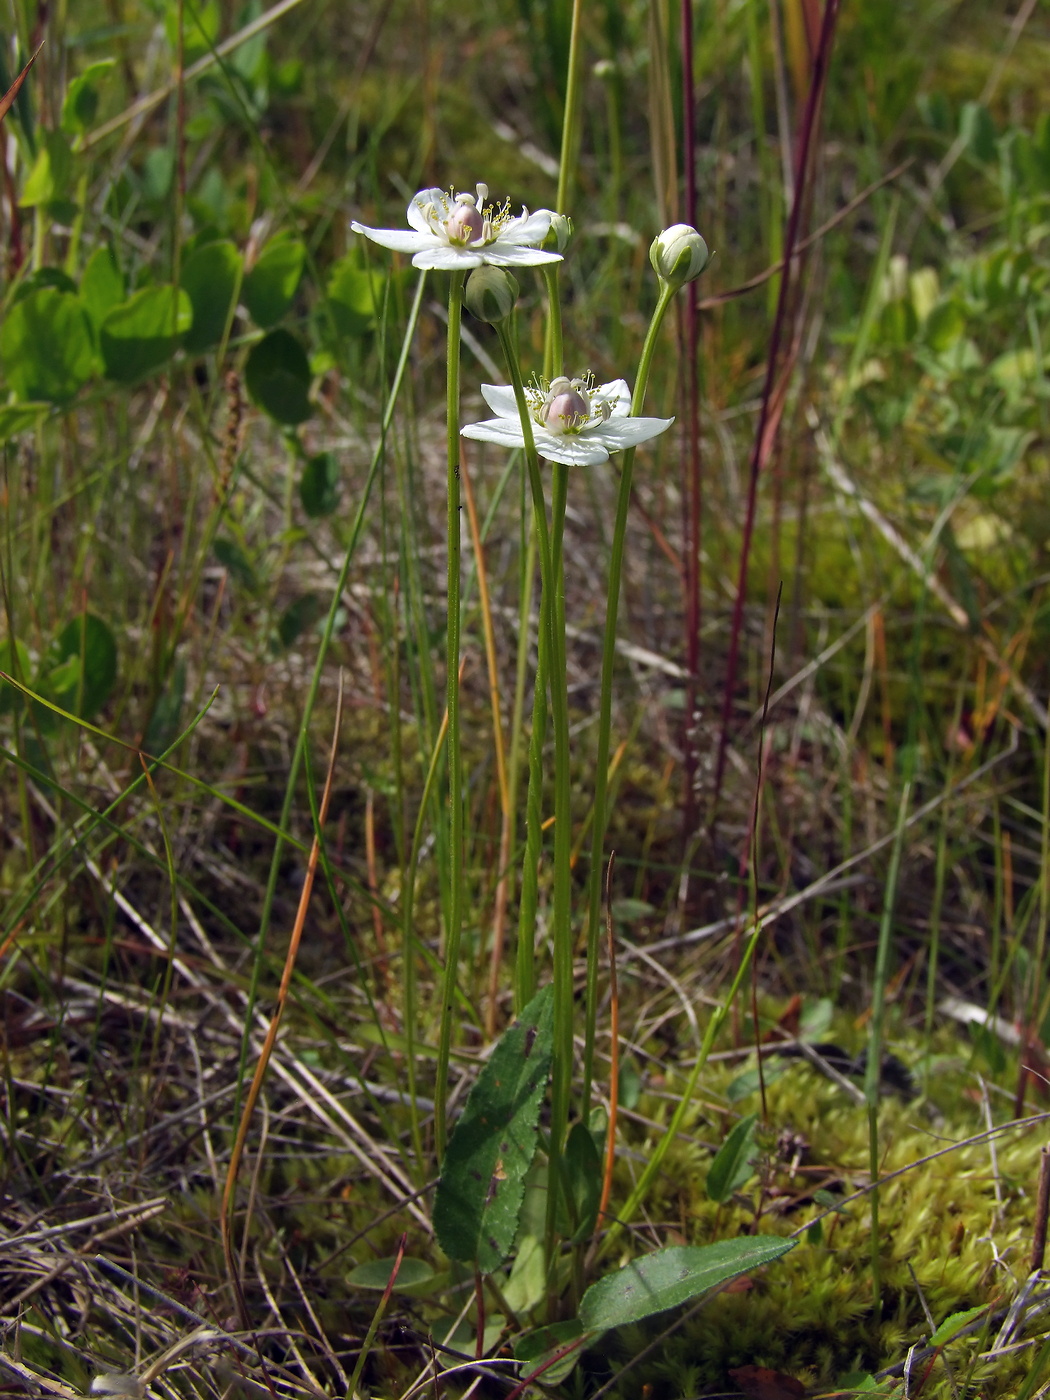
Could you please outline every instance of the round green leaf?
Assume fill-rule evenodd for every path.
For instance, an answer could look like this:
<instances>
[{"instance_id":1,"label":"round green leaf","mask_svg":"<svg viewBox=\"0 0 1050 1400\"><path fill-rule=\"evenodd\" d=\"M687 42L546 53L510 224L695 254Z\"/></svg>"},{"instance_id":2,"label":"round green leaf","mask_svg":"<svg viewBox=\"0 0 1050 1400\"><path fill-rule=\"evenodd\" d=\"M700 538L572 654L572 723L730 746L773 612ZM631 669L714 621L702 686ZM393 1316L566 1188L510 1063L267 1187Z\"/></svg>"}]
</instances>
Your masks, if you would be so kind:
<instances>
[{"instance_id":1,"label":"round green leaf","mask_svg":"<svg viewBox=\"0 0 1050 1400\"><path fill-rule=\"evenodd\" d=\"M246 386L253 401L279 423L294 426L310 416L309 392L311 376L308 360L302 344L288 331L279 329L271 332L250 351L245 368Z\"/></svg>"},{"instance_id":2,"label":"round green leaf","mask_svg":"<svg viewBox=\"0 0 1050 1400\"><path fill-rule=\"evenodd\" d=\"M603 1330L633 1322L690 1301L728 1280L774 1261L794 1247L796 1241L772 1236L753 1236L724 1240L708 1246L671 1246L633 1261L618 1271L599 1280L587 1290L581 1302L578 1319L586 1330Z\"/></svg>"},{"instance_id":3,"label":"round green leaf","mask_svg":"<svg viewBox=\"0 0 1050 1400\"><path fill-rule=\"evenodd\" d=\"M272 326L283 317L291 305L305 265L306 249L301 240L282 238L272 242L265 247L251 270L244 278L242 294L244 302L256 324L265 329Z\"/></svg>"},{"instance_id":4,"label":"round green leaf","mask_svg":"<svg viewBox=\"0 0 1050 1400\"><path fill-rule=\"evenodd\" d=\"M182 337L192 326L192 305L186 292L168 285L145 288L107 313L101 325L100 342L105 371L108 377L122 383L134 382L156 371L171 359Z\"/></svg>"},{"instance_id":5,"label":"round green leaf","mask_svg":"<svg viewBox=\"0 0 1050 1400\"><path fill-rule=\"evenodd\" d=\"M325 452L311 457L305 465L300 482L300 498L306 514L313 518L326 516L334 513L339 500L341 481L340 465L334 454Z\"/></svg>"},{"instance_id":6,"label":"round green leaf","mask_svg":"<svg viewBox=\"0 0 1050 1400\"><path fill-rule=\"evenodd\" d=\"M187 259L182 269L180 281L191 302L193 318L192 325L185 336L183 346L188 353L197 354L216 344L222 339L241 281L242 259L235 245L227 240L207 243L195 250Z\"/></svg>"},{"instance_id":7,"label":"round green leaf","mask_svg":"<svg viewBox=\"0 0 1050 1400\"><path fill-rule=\"evenodd\" d=\"M0 354L9 384L20 400L40 400L60 404L68 402L91 376L94 363L92 328L87 314L78 298L53 287L45 287L33 292L10 308L0 330Z\"/></svg>"}]
</instances>

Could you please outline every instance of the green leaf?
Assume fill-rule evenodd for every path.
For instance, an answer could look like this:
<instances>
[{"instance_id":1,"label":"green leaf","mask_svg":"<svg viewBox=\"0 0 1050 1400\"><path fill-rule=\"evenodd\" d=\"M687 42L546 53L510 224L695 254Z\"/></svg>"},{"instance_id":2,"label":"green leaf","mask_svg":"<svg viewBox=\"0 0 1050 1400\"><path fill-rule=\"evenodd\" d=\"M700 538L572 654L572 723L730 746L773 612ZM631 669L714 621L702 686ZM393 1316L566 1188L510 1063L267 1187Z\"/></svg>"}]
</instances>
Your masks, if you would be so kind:
<instances>
[{"instance_id":1,"label":"green leaf","mask_svg":"<svg viewBox=\"0 0 1050 1400\"><path fill-rule=\"evenodd\" d=\"M706 1190L709 1198L721 1205L753 1175L752 1162L756 1154L755 1131L758 1115L751 1114L739 1121L730 1132L713 1160L707 1177Z\"/></svg>"},{"instance_id":2,"label":"green leaf","mask_svg":"<svg viewBox=\"0 0 1050 1400\"><path fill-rule=\"evenodd\" d=\"M107 314L124 300L124 283L112 248L106 244L95 250L84 269L80 286L80 297L96 327L100 327Z\"/></svg>"},{"instance_id":3,"label":"green leaf","mask_svg":"<svg viewBox=\"0 0 1050 1400\"><path fill-rule=\"evenodd\" d=\"M926 322L925 332L928 343L935 352L940 354L946 351L964 334L966 326L965 313L956 301L946 301L941 303L932 310Z\"/></svg>"},{"instance_id":4,"label":"green leaf","mask_svg":"<svg viewBox=\"0 0 1050 1400\"><path fill-rule=\"evenodd\" d=\"M563 1232L571 1237L571 1243L578 1243L589 1238L595 1228L603 1181L603 1165L592 1132L581 1122L575 1122L570 1130L562 1164L570 1198L571 1228Z\"/></svg>"},{"instance_id":5,"label":"green leaf","mask_svg":"<svg viewBox=\"0 0 1050 1400\"><path fill-rule=\"evenodd\" d=\"M359 337L374 329L386 279L383 274L357 265L355 254L351 254L341 259L334 265L326 287L326 293L332 319L339 334L347 338Z\"/></svg>"},{"instance_id":6,"label":"green leaf","mask_svg":"<svg viewBox=\"0 0 1050 1400\"><path fill-rule=\"evenodd\" d=\"M929 1343L930 1347L942 1347L973 1320L987 1312L989 1305L985 1304L949 1315L939 1326L931 1337Z\"/></svg>"},{"instance_id":7,"label":"green leaf","mask_svg":"<svg viewBox=\"0 0 1050 1400\"><path fill-rule=\"evenodd\" d=\"M730 1104L739 1103L759 1090L763 1081L768 1086L774 1083L790 1069L790 1062L783 1058L764 1061L762 1073L762 1080L760 1080L757 1066L746 1069L729 1083L726 1090L726 1097Z\"/></svg>"},{"instance_id":8,"label":"green leaf","mask_svg":"<svg viewBox=\"0 0 1050 1400\"><path fill-rule=\"evenodd\" d=\"M104 706L111 693L117 677L117 645L112 631L102 619L89 612L71 620L62 630L48 654L45 671L40 688L42 694L65 709L84 718L92 718Z\"/></svg>"},{"instance_id":9,"label":"green leaf","mask_svg":"<svg viewBox=\"0 0 1050 1400\"><path fill-rule=\"evenodd\" d=\"M333 513L338 505L341 483L341 467L335 454L324 452L311 457L304 467L299 488L301 501L306 514L313 518L327 516Z\"/></svg>"},{"instance_id":10,"label":"green leaf","mask_svg":"<svg viewBox=\"0 0 1050 1400\"><path fill-rule=\"evenodd\" d=\"M294 426L310 416L309 394L311 375L306 353L301 343L288 331L280 329L271 332L252 348L245 366L245 382L252 400L279 423Z\"/></svg>"},{"instance_id":11,"label":"green leaf","mask_svg":"<svg viewBox=\"0 0 1050 1400\"><path fill-rule=\"evenodd\" d=\"M185 695L187 671L185 660L178 660L166 685L157 698L142 743L143 750L148 754L159 755L165 751L177 736Z\"/></svg>"},{"instance_id":12,"label":"green leaf","mask_svg":"<svg viewBox=\"0 0 1050 1400\"><path fill-rule=\"evenodd\" d=\"M291 603L282 615L278 624L278 634L281 645L285 648L291 647L297 639L325 613L326 607L318 594L312 591L304 594Z\"/></svg>"},{"instance_id":13,"label":"green leaf","mask_svg":"<svg viewBox=\"0 0 1050 1400\"><path fill-rule=\"evenodd\" d=\"M95 121L99 104L98 85L114 65L115 59L109 58L92 63L69 83L63 103L60 126L67 135L74 136L84 133Z\"/></svg>"},{"instance_id":14,"label":"green leaf","mask_svg":"<svg viewBox=\"0 0 1050 1400\"><path fill-rule=\"evenodd\" d=\"M241 256L234 244L227 240L208 242L197 249L185 260L180 277L180 284L188 296L192 307L192 325L186 334L183 345L188 354L197 354L219 343L223 336L240 288L242 269Z\"/></svg>"},{"instance_id":15,"label":"green leaf","mask_svg":"<svg viewBox=\"0 0 1050 1400\"><path fill-rule=\"evenodd\" d=\"M494 1271L508 1255L516 1235L526 1175L538 1142L538 1117L549 1074L553 1036L552 990L548 987L539 992L499 1040L471 1092L449 1141L434 1200L433 1221L438 1242L449 1258L475 1264L484 1274Z\"/></svg>"},{"instance_id":16,"label":"green leaf","mask_svg":"<svg viewBox=\"0 0 1050 1400\"><path fill-rule=\"evenodd\" d=\"M216 557L235 580L251 592L257 591L258 579L252 562L240 544L226 537L219 537L214 540L213 549Z\"/></svg>"},{"instance_id":17,"label":"green leaf","mask_svg":"<svg viewBox=\"0 0 1050 1400\"><path fill-rule=\"evenodd\" d=\"M974 101L964 102L960 115L960 135L975 158L986 163L994 160L996 152L996 130L994 122L987 108L981 103Z\"/></svg>"},{"instance_id":18,"label":"green leaf","mask_svg":"<svg viewBox=\"0 0 1050 1400\"><path fill-rule=\"evenodd\" d=\"M777 1260L793 1248L797 1241L771 1236L753 1236L724 1240L708 1246L672 1246L652 1253L597 1281L584 1293L579 1312L580 1322L586 1330L605 1330L639 1320L694 1299L726 1281Z\"/></svg>"},{"instance_id":19,"label":"green leaf","mask_svg":"<svg viewBox=\"0 0 1050 1400\"><path fill-rule=\"evenodd\" d=\"M172 358L182 335L190 329L192 322L192 305L186 292L167 284L143 289L107 313L101 324L100 343L105 371L108 377L120 383L132 383L158 370Z\"/></svg>"},{"instance_id":20,"label":"green leaf","mask_svg":"<svg viewBox=\"0 0 1050 1400\"><path fill-rule=\"evenodd\" d=\"M655 907L646 901L627 897L615 899L612 904L612 912L614 920L624 923L633 923L651 917L655 912Z\"/></svg>"},{"instance_id":21,"label":"green leaf","mask_svg":"<svg viewBox=\"0 0 1050 1400\"><path fill-rule=\"evenodd\" d=\"M642 1080L635 1058L629 1054L621 1059L618 1078L619 1102L626 1110L630 1111L636 1108L641 1098Z\"/></svg>"},{"instance_id":22,"label":"green leaf","mask_svg":"<svg viewBox=\"0 0 1050 1400\"><path fill-rule=\"evenodd\" d=\"M285 237L274 240L265 247L250 272L245 275L242 294L244 302L255 323L266 330L279 321L290 307L302 275L306 257L306 246L299 240Z\"/></svg>"},{"instance_id":23,"label":"green leaf","mask_svg":"<svg viewBox=\"0 0 1050 1400\"><path fill-rule=\"evenodd\" d=\"M33 167L28 176L19 204L24 208L34 207L65 199L68 191L72 170L72 153L68 137L60 129L40 133L41 138Z\"/></svg>"},{"instance_id":24,"label":"green leaf","mask_svg":"<svg viewBox=\"0 0 1050 1400\"><path fill-rule=\"evenodd\" d=\"M79 299L54 288L42 288L10 308L0 328L0 352L9 384L19 399L66 404L92 375L95 355L91 323Z\"/></svg>"},{"instance_id":25,"label":"green leaf","mask_svg":"<svg viewBox=\"0 0 1050 1400\"><path fill-rule=\"evenodd\" d=\"M385 1258L367 1261L350 1271L347 1281L351 1287L375 1291L384 1291L388 1285L396 1261L396 1255ZM422 1260L409 1257L402 1257L394 1285L394 1292L405 1292L425 1284L434 1278L434 1271L430 1265Z\"/></svg>"}]
</instances>

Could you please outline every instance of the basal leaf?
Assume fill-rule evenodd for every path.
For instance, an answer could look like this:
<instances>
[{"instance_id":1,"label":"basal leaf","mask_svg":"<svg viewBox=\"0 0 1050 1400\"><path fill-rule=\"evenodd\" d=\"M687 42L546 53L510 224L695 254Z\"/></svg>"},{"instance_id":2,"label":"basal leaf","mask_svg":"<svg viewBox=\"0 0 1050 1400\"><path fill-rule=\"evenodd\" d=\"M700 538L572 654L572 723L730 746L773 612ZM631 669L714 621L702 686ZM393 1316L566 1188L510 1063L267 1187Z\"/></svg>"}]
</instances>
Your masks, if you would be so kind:
<instances>
[{"instance_id":1,"label":"basal leaf","mask_svg":"<svg viewBox=\"0 0 1050 1400\"><path fill-rule=\"evenodd\" d=\"M605 1330L641 1319L692 1300L728 1280L775 1261L794 1247L795 1241L772 1236L754 1236L725 1240L702 1247L674 1246L654 1252L597 1281L584 1293L579 1312L580 1322L586 1330Z\"/></svg>"},{"instance_id":2,"label":"basal leaf","mask_svg":"<svg viewBox=\"0 0 1050 1400\"><path fill-rule=\"evenodd\" d=\"M94 348L91 324L80 299L54 287L43 287L13 305L9 310L0 329L0 352L8 382L19 399L66 404L91 377L94 365Z\"/></svg>"},{"instance_id":3,"label":"basal leaf","mask_svg":"<svg viewBox=\"0 0 1050 1400\"><path fill-rule=\"evenodd\" d=\"M433 1219L438 1242L449 1258L476 1264L484 1274L494 1271L506 1258L514 1242L523 1198L525 1177L537 1146L539 1113L549 1074L552 1044L552 998L549 986L537 994L514 1024L504 1033L482 1070L449 1141L435 1197Z\"/></svg>"},{"instance_id":4,"label":"basal leaf","mask_svg":"<svg viewBox=\"0 0 1050 1400\"><path fill-rule=\"evenodd\" d=\"M132 383L158 370L172 358L182 336L190 329L192 322L192 305L186 292L168 285L144 288L106 314L101 326L100 343L105 371L108 377L122 383Z\"/></svg>"},{"instance_id":5,"label":"basal leaf","mask_svg":"<svg viewBox=\"0 0 1050 1400\"><path fill-rule=\"evenodd\" d=\"M290 426L303 422L311 413L309 398L311 373L306 353L301 343L289 331L278 329L271 332L250 350L245 369L245 381L249 394L255 403L278 422Z\"/></svg>"},{"instance_id":6,"label":"basal leaf","mask_svg":"<svg viewBox=\"0 0 1050 1400\"><path fill-rule=\"evenodd\" d=\"M268 244L244 279L242 296L245 304L257 326L267 329L276 324L290 307L302 275L306 257L306 248L298 239L280 238Z\"/></svg>"},{"instance_id":7,"label":"basal leaf","mask_svg":"<svg viewBox=\"0 0 1050 1400\"><path fill-rule=\"evenodd\" d=\"M180 283L192 304L193 322L183 342L187 354L198 354L221 341L241 284L242 258L235 245L226 239L203 244L187 257L181 272Z\"/></svg>"}]
</instances>

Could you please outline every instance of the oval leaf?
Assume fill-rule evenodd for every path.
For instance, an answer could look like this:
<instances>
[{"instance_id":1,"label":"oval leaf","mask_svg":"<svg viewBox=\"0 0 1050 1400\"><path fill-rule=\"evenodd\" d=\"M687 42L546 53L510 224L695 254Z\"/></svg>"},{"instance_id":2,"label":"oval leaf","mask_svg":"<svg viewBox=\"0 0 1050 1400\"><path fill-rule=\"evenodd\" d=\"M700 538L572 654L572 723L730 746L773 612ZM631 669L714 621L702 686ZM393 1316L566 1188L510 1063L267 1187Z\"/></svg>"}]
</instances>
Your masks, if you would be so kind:
<instances>
[{"instance_id":1,"label":"oval leaf","mask_svg":"<svg viewBox=\"0 0 1050 1400\"><path fill-rule=\"evenodd\" d=\"M190 329L192 322L192 305L185 291L166 285L145 288L107 313L101 324L100 344L106 375L120 383L134 382L158 370L173 356L181 336Z\"/></svg>"},{"instance_id":2,"label":"oval leaf","mask_svg":"<svg viewBox=\"0 0 1050 1400\"><path fill-rule=\"evenodd\" d=\"M244 278L243 300L255 323L266 330L282 318L290 307L302 275L306 256L305 246L298 239L282 238L272 242L264 248L253 268Z\"/></svg>"},{"instance_id":3,"label":"oval leaf","mask_svg":"<svg viewBox=\"0 0 1050 1400\"><path fill-rule=\"evenodd\" d=\"M553 1034L551 990L549 986L537 994L497 1044L470 1093L463 1114L451 1134L434 1200L433 1221L439 1244L449 1258L474 1263L484 1273L490 1273L506 1259L517 1232L527 1172L537 1146L539 1113L549 1074Z\"/></svg>"},{"instance_id":4,"label":"oval leaf","mask_svg":"<svg viewBox=\"0 0 1050 1400\"><path fill-rule=\"evenodd\" d=\"M797 1241L771 1236L755 1236L725 1240L704 1247L673 1246L650 1254L599 1280L587 1290L581 1302L579 1319L586 1330L607 1329L635 1321L690 1301L726 1281L776 1260L792 1249Z\"/></svg>"},{"instance_id":5,"label":"oval leaf","mask_svg":"<svg viewBox=\"0 0 1050 1400\"><path fill-rule=\"evenodd\" d=\"M249 394L255 403L278 422L290 426L300 423L310 416L309 390L311 382L311 374L305 350L299 341L287 330L279 329L271 332L251 350L246 363L245 380Z\"/></svg>"},{"instance_id":6,"label":"oval leaf","mask_svg":"<svg viewBox=\"0 0 1050 1400\"><path fill-rule=\"evenodd\" d=\"M78 298L53 287L45 287L33 292L10 308L0 329L0 351L9 384L19 399L66 404L91 377L94 365L94 350L91 323Z\"/></svg>"}]
</instances>

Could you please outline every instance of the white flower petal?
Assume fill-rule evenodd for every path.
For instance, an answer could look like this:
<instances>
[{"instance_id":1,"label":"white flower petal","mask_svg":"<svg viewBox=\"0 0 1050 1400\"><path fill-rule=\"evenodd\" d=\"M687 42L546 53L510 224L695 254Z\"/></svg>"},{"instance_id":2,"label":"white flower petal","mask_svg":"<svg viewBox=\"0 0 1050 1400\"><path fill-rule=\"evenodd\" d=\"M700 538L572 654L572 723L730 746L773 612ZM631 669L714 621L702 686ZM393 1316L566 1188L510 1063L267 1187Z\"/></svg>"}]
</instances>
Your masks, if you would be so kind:
<instances>
[{"instance_id":1,"label":"white flower petal","mask_svg":"<svg viewBox=\"0 0 1050 1400\"><path fill-rule=\"evenodd\" d=\"M430 205L436 205L439 210L442 206L442 202L446 197L445 192L435 187L428 189L421 190L415 194L407 209L407 218L412 227L420 232L429 233L434 233L433 214L429 220L424 212Z\"/></svg>"},{"instance_id":2,"label":"white flower petal","mask_svg":"<svg viewBox=\"0 0 1050 1400\"><path fill-rule=\"evenodd\" d=\"M521 449L524 445L524 438L520 422L512 424L502 417L468 425L461 430L461 435L469 439L494 443L504 447Z\"/></svg>"},{"instance_id":3,"label":"white flower petal","mask_svg":"<svg viewBox=\"0 0 1050 1400\"><path fill-rule=\"evenodd\" d=\"M510 419L520 424L520 420L514 392L512 386L500 386L481 384L482 397L495 414L503 418Z\"/></svg>"},{"instance_id":4,"label":"white flower petal","mask_svg":"<svg viewBox=\"0 0 1050 1400\"><path fill-rule=\"evenodd\" d=\"M413 266L425 270L464 270L481 266L485 260L479 252L464 248L457 248L429 240L429 246L413 258Z\"/></svg>"},{"instance_id":5,"label":"white flower petal","mask_svg":"<svg viewBox=\"0 0 1050 1400\"><path fill-rule=\"evenodd\" d=\"M665 419L637 417L611 419L594 430L585 429L582 436L584 440L600 440L611 452L634 446L658 436L671 426L675 419Z\"/></svg>"},{"instance_id":6,"label":"white flower petal","mask_svg":"<svg viewBox=\"0 0 1050 1400\"><path fill-rule=\"evenodd\" d=\"M532 214L525 214L509 220L499 232L499 242L522 245L536 245L542 243L550 228L552 213L548 210L539 210Z\"/></svg>"},{"instance_id":7,"label":"white flower petal","mask_svg":"<svg viewBox=\"0 0 1050 1400\"><path fill-rule=\"evenodd\" d=\"M571 466L599 465L609 460L609 453L600 441L584 436L555 436L541 429L536 436L536 448L539 455L547 460Z\"/></svg>"},{"instance_id":8,"label":"white flower petal","mask_svg":"<svg viewBox=\"0 0 1050 1400\"><path fill-rule=\"evenodd\" d=\"M501 236L496 242L485 246L482 250L485 263L496 266L537 266L562 261L562 255L529 247L504 244Z\"/></svg>"},{"instance_id":9,"label":"white flower petal","mask_svg":"<svg viewBox=\"0 0 1050 1400\"><path fill-rule=\"evenodd\" d=\"M629 415L631 403L631 392L625 379L622 378L597 387L592 395L592 401L603 400L612 404L612 417L621 417Z\"/></svg>"},{"instance_id":10,"label":"white flower petal","mask_svg":"<svg viewBox=\"0 0 1050 1400\"><path fill-rule=\"evenodd\" d=\"M355 233L362 234L379 245L394 251L406 253L416 253L435 244L436 240L432 234L405 230L374 229L361 225L355 221L350 226Z\"/></svg>"}]
</instances>

